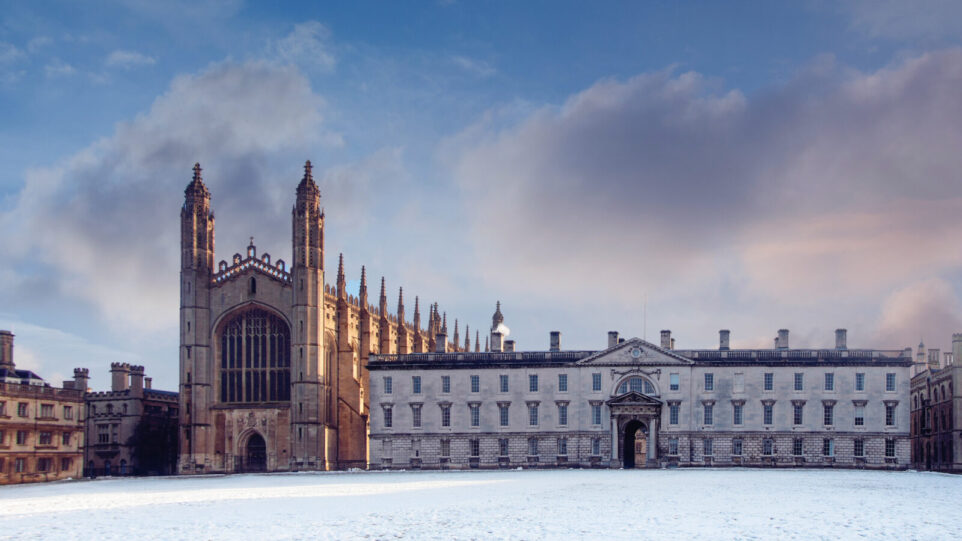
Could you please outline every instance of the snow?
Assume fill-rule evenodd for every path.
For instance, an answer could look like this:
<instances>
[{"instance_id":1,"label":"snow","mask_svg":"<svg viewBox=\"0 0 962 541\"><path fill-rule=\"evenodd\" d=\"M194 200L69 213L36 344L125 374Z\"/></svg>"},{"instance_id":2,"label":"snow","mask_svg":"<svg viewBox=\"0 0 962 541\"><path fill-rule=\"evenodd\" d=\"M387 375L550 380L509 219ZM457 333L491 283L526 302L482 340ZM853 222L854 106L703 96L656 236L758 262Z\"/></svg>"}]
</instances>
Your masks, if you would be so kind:
<instances>
[{"instance_id":1,"label":"snow","mask_svg":"<svg viewBox=\"0 0 962 541\"><path fill-rule=\"evenodd\" d=\"M142 541L154 539L483 539L488 538L521 539L600 538L623 539L881 539L950 539L962 537L962 477L936 473L829 470L683 469L675 470L601 470L315 473L88 480L0 487L0 539L120 539Z\"/></svg>"}]
</instances>

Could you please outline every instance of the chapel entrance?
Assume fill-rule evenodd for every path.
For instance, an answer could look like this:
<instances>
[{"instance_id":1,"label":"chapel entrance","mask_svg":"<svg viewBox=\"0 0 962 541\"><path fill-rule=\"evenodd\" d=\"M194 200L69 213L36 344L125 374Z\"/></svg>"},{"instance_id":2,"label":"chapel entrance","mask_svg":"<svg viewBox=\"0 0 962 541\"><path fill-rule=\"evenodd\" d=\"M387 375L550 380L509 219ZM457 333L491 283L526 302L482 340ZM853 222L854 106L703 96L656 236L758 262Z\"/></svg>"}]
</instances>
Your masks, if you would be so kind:
<instances>
[{"instance_id":1,"label":"chapel entrance","mask_svg":"<svg viewBox=\"0 0 962 541\"><path fill-rule=\"evenodd\" d=\"M624 441L623 456L625 469L639 467L646 467L648 452L647 427L640 421L636 420L632 420L625 424L623 443Z\"/></svg>"},{"instance_id":2,"label":"chapel entrance","mask_svg":"<svg viewBox=\"0 0 962 541\"><path fill-rule=\"evenodd\" d=\"M257 433L253 433L248 441L247 446L246 471L266 471L266 443L262 436Z\"/></svg>"}]
</instances>

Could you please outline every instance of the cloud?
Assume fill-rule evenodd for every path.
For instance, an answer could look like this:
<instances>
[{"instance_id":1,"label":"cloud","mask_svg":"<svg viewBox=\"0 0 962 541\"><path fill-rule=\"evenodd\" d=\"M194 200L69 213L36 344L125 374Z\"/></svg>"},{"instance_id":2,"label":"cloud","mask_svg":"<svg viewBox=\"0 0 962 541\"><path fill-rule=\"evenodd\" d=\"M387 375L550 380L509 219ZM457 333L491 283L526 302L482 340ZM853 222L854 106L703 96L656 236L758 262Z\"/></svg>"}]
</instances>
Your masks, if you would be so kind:
<instances>
[{"instance_id":1,"label":"cloud","mask_svg":"<svg viewBox=\"0 0 962 541\"><path fill-rule=\"evenodd\" d=\"M53 40L49 37L45 36L38 36L30 40L27 45L27 49L31 54L35 53L41 49L52 44Z\"/></svg>"},{"instance_id":2,"label":"cloud","mask_svg":"<svg viewBox=\"0 0 962 541\"><path fill-rule=\"evenodd\" d=\"M952 333L962 331L962 305L952 285L943 279L933 278L910 284L890 294L886 299L883 305L877 333L877 341L889 344L915 344L917 340L925 340L927 348L937 347L945 351L950 351Z\"/></svg>"},{"instance_id":3,"label":"cloud","mask_svg":"<svg viewBox=\"0 0 962 541\"><path fill-rule=\"evenodd\" d=\"M109 54L105 61L105 65L109 67L115 67L125 69L129 69L142 66L154 65L156 62L153 57L147 56L135 51L119 50L115 50Z\"/></svg>"},{"instance_id":4,"label":"cloud","mask_svg":"<svg viewBox=\"0 0 962 541\"><path fill-rule=\"evenodd\" d=\"M87 302L114 326L135 332L168 329L176 325L178 248L179 244L178 213L194 161L203 162L218 214L218 256L225 258L241 247L241 239L252 233L246 221L250 212L274 216L270 231L286 232L290 228L282 210L289 210L289 197L272 208L277 192L293 193L303 158L331 138L324 128L324 103L298 69L254 62L242 64L226 63L213 65L200 73L175 77L166 93L156 99L148 111L118 126L113 134L53 165L28 171L25 185L11 209L0 214L0 223L12 239L6 248L8 254L0 264L7 275L47 276L59 295ZM0 304L10 305L11 295L0 294ZM272 246L290 245L286 234L282 245L271 241Z\"/></svg>"},{"instance_id":5,"label":"cloud","mask_svg":"<svg viewBox=\"0 0 962 541\"><path fill-rule=\"evenodd\" d=\"M311 20L296 25L290 34L279 40L271 42L269 46L271 53L283 62L297 65L307 69L314 69L322 71L331 71L335 68L337 61L332 49L331 31L320 22Z\"/></svg>"},{"instance_id":6,"label":"cloud","mask_svg":"<svg viewBox=\"0 0 962 541\"><path fill-rule=\"evenodd\" d=\"M911 2L896 0L847 0L838 4L838 8L851 18L851 24L854 29L870 37L906 40L949 38L962 38L962 4L954 0L918 0Z\"/></svg>"},{"instance_id":7,"label":"cloud","mask_svg":"<svg viewBox=\"0 0 962 541\"><path fill-rule=\"evenodd\" d=\"M5 42L0 42L0 65L11 64L24 58L25 56L24 52L12 44Z\"/></svg>"},{"instance_id":8,"label":"cloud","mask_svg":"<svg viewBox=\"0 0 962 541\"><path fill-rule=\"evenodd\" d=\"M712 325L729 326L739 322L749 328L739 336L771 338L757 326L775 317L811 328L825 323L816 319L832 316L839 327L875 310L890 291L931 276L946 276L962 269L962 255L954 247L962 227L962 126L957 121L962 111L962 49L950 49L912 57L872 73L860 73L825 57L817 58L786 84L761 90L750 98L698 73L669 69L620 80L602 80L557 106L545 105L515 121L491 114L440 147L441 158L464 193L465 217L474 233L478 277L489 287L536 302L563 303L572 306L603 306L637 324L643 299L663 320L695 313L682 322L710 336ZM859 322L860 337L869 335L869 323Z\"/></svg>"},{"instance_id":9,"label":"cloud","mask_svg":"<svg viewBox=\"0 0 962 541\"><path fill-rule=\"evenodd\" d=\"M483 78L489 77L497 73L497 70L487 62L481 60L473 59L463 56L456 55L451 57L451 62L461 69L476 76Z\"/></svg>"},{"instance_id":10,"label":"cloud","mask_svg":"<svg viewBox=\"0 0 962 541\"><path fill-rule=\"evenodd\" d=\"M77 71L73 66L59 59L54 59L46 65L44 68L45 73L48 78L67 77L74 75Z\"/></svg>"}]
</instances>

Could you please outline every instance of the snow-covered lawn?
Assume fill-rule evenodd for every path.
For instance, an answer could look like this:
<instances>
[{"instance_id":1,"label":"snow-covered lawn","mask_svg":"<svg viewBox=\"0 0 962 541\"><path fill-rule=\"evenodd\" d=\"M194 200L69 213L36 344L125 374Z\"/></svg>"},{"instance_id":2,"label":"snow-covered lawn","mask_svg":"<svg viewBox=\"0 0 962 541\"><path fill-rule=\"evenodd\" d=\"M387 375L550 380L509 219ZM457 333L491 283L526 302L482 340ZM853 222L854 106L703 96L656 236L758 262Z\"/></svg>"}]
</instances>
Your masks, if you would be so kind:
<instances>
[{"instance_id":1,"label":"snow-covered lawn","mask_svg":"<svg viewBox=\"0 0 962 541\"><path fill-rule=\"evenodd\" d=\"M465 539L507 538L520 539L692 539L962 539L962 476L909 472L895 472L716 469L710 470L403 472L376 472L215 476L199 478L108 479L0 487L0 538L21 539L297 539L352 538Z\"/></svg>"}]
</instances>

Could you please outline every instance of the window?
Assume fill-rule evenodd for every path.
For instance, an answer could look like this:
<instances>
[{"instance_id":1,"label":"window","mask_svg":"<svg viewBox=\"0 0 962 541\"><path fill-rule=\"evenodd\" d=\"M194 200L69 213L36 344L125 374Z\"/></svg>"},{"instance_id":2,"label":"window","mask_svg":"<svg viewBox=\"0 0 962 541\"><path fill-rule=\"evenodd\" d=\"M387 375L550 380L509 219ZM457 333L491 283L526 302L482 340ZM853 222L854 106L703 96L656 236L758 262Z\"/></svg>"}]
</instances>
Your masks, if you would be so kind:
<instances>
[{"instance_id":1,"label":"window","mask_svg":"<svg viewBox=\"0 0 962 541\"><path fill-rule=\"evenodd\" d=\"M859 406L855 406L854 411L855 409L854 416L854 426L864 426L865 407L860 405Z\"/></svg>"},{"instance_id":2,"label":"window","mask_svg":"<svg viewBox=\"0 0 962 541\"><path fill-rule=\"evenodd\" d=\"M830 457L834 456L834 440L830 438L824 438L823 441L823 456Z\"/></svg>"},{"instance_id":3,"label":"window","mask_svg":"<svg viewBox=\"0 0 962 541\"><path fill-rule=\"evenodd\" d=\"M499 403L498 408L499 406L500 426L509 426L509 403Z\"/></svg>"},{"instance_id":4,"label":"window","mask_svg":"<svg viewBox=\"0 0 962 541\"><path fill-rule=\"evenodd\" d=\"M854 451L853 453L855 457L864 457L864 440L860 439L854 439Z\"/></svg>"},{"instance_id":5,"label":"window","mask_svg":"<svg viewBox=\"0 0 962 541\"><path fill-rule=\"evenodd\" d=\"M441 377L441 391L444 395L451 392L450 380L450 376L445 375Z\"/></svg>"},{"instance_id":6,"label":"window","mask_svg":"<svg viewBox=\"0 0 962 541\"><path fill-rule=\"evenodd\" d=\"M41 404L41 418L54 418L54 404Z\"/></svg>"},{"instance_id":7,"label":"window","mask_svg":"<svg viewBox=\"0 0 962 541\"><path fill-rule=\"evenodd\" d=\"M15 460L15 470L17 473L21 473L25 472L26 468L26 462L24 458L18 458L16 459Z\"/></svg>"},{"instance_id":8,"label":"window","mask_svg":"<svg viewBox=\"0 0 962 541\"><path fill-rule=\"evenodd\" d=\"M895 439L885 439L885 457L890 458L895 458Z\"/></svg>"},{"instance_id":9,"label":"window","mask_svg":"<svg viewBox=\"0 0 962 541\"><path fill-rule=\"evenodd\" d=\"M558 392L568 392L568 381L567 374L558 374Z\"/></svg>"},{"instance_id":10,"label":"window","mask_svg":"<svg viewBox=\"0 0 962 541\"><path fill-rule=\"evenodd\" d=\"M472 427L476 427L480 426L480 404L469 404L470 422Z\"/></svg>"},{"instance_id":11,"label":"window","mask_svg":"<svg viewBox=\"0 0 962 541\"><path fill-rule=\"evenodd\" d=\"M834 373L824 373L824 391L834 391Z\"/></svg>"},{"instance_id":12,"label":"window","mask_svg":"<svg viewBox=\"0 0 962 541\"><path fill-rule=\"evenodd\" d=\"M733 404L733 425L742 425L743 419L743 404Z\"/></svg>"},{"instance_id":13,"label":"window","mask_svg":"<svg viewBox=\"0 0 962 541\"><path fill-rule=\"evenodd\" d=\"M441 409L441 427L449 427L451 422L451 406L448 404L440 405Z\"/></svg>"},{"instance_id":14,"label":"window","mask_svg":"<svg viewBox=\"0 0 962 541\"><path fill-rule=\"evenodd\" d=\"M537 402L532 404L528 404L529 416L529 426L538 426L538 406Z\"/></svg>"},{"instance_id":15,"label":"window","mask_svg":"<svg viewBox=\"0 0 962 541\"><path fill-rule=\"evenodd\" d=\"M530 374L529 377L529 392L538 392L538 374Z\"/></svg>"},{"instance_id":16,"label":"window","mask_svg":"<svg viewBox=\"0 0 962 541\"><path fill-rule=\"evenodd\" d=\"M506 438L499 438L499 456L505 457L509 455L509 440Z\"/></svg>"},{"instance_id":17,"label":"window","mask_svg":"<svg viewBox=\"0 0 962 541\"><path fill-rule=\"evenodd\" d=\"M500 392L505 393L509 392L509 376L503 373L500 377Z\"/></svg>"},{"instance_id":18,"label":"window","mask_svg":"<svg viewBox=\"0 0 962 541\"><path fill-rule=\"evenodd\" d=\"M591 408L592 414L592 425L601 425L602 419L602 406L599 404L592 404Z\"/></svg>"},{"instance_id":19,"label":"window","mask_svg":"<svg viewBox=\"0 0 962 541\"><path fill-rule=\"evenodd\" d=\"M793 424L798 425L803 425L803 404L793 404Z\"/></svg>"},{"instance_id":20,"label":"window","mask_svg":"<svg viewBox=\"0 0 962 541\"><path fill-rule=\"evenodd\" d=\"M803 391L803 373L794 373L794 391Z\"/></svg>"},{"instance_id":21,"label":"window","mask_svg":"<svg viewBox=\"0 0 962 541\"><path fill-rule=\"evenodd\" d=\"M568 452L567 447L567 438L558 438L557 443L557 454L560 456L567 456Z\"/></svg>"},{"instance_id":22,"label":"window","mask_svg":"<svg viewBox=\"0 0 962 541\"><path fill-rule=\"evenodd\" d=\"M440 439L440 457L450 457L450 439Z\"/></svg>"},{"instance_id":23,"label":"window","mask_svg":"<svg viewBox=\"0 0 962 541\"><path fill-rule=\"evenodd\" d=\"M855 391L865 391L865 373L855 373Z\"/></svg>"},{"instance_id":24,"label":"window","mask_svg":"<svg viewBox=\"0 0 962 541\"><path fill-rule=\"evenodd\" d=\"M387 406L383 408L383 416L384 426L387 428L391 428L393 424L393 411L391 407Z\"/></svg>"},{"instance_id":25,"label":"window","mask_svg":"<svg viewBox=\"0 0 962 541\"><path fill-rule=\"evenodd\" d=\"M528 438L528 456L537 456L539 453L538 446L538 442L537 438Z\"/></svg>"},{"instance_id":26,"label":"window","mask_svg":"<svg viewBox=\"0 0 962 541\"><path fill-rule=\"evenodd\" d=\"M679 411L679 404L673 403L669 405L669 424L674 425L678 425Z\"/></svg>"},{"instance_id":27,"label":"window","mask_svg":"<svg viewBox=\"0 0 962 541\"><path fill-rule=\"evenodd\" d=\"M70 406L64 406L63 409L63 415L64 419L69 420L73 419L73 413L72 409L74 409Z\"/></svg>"},{"instance_id":28,"label":"window","mask_svg":"<svg viewBox=\"0 0 962 541\"><path fill-rule=\"evenodd\" d=\"M0 431L0 445L4 445L5 443L5 431L1 430ZM0 468L0 473L2 473L2 468Z\"/></svg>"},{"instance_id":29,"label":"window","mask_svg":"<svg viewBox=\"0 0 962 541\"><path fill-rule=\"evenodd\" d=\"M51 470L51 458L37 458L37 472L47 472Z\"/></svg>"},{"instance_id":30,"label":"window","mask_svg":"<svg viewBox=\"0 0 962 541\"><path fill-rule=\"evenodd\" d=\"M895 414L896 404L885 404L885 422L886 426L895 426Z\"/></svg>"},{"instance_id":31,"label":"window","mask_svg":"<svg viewBox=\"0 0 962 541\"><path fill-rule=\"evenodd\" d=\"M592 438L591 443L591 454L598 457L601 453L601 438Z\"/></svg>"},{"instance_id":32,"label":"window","mask_svg":"<svg viewBox=\"0 0 962 541\"><path fill-rule=\"evenodd\" d=\"M38 445L52 445L52 432L40 432L38 439Z\"/></svg>"},{"instance_id":33,"label":"window","mask_svg":"<svg viewBox=\"0 0 962 541\"><path fill-rule=\"evenodd\" d=\"M219 358L214 361L219 365L220 403L253 403L271 401L289 401L292 375L290 370L291 362L290 331L286 322L273 314L261 309L254 308L241 311L225 322L217 338L220 342ZM190 382L189 372L186 381Z\"/></svg>"},{"instance_id":34,"label":"window","mask_svg":"<svg viewBox=\"0 0 962 541\"><path fill-rule=\"evenodd\" d=\"M20 402L22 403L18 403L18 416L21 417L27 417L28 415L28 404L26 403Z\"/></svg>"},{"instance_id":35,"label":"window","mask_svg":"<svg viewBox=\"0 0 962 541\"><path fill-rule=\"evenodd\" d=\"M392 377L386 375L383 379L384 394L393 394L393 388Z\"/></svg>"},{"instance_id":36,"label":"window","mask_svg":"<svg viewBox=\"0 0 962 541\"><path fill-rule=\"evenodd\" d=\"M678 455L678 438L669 438L668 455Z\"/></svg>"},{"instance_id":37,"label":"window","mask_svg":"<svg viewBox=\"0 0 962 541\"><path fill-rule=\"evenodd\" d=\"M630 391L651 395L655 394L655 389L652 383L646 379L641 377L631 377L619 384L617 394L621 395Z\"/></svg>"},{"instance_id":38,"label":"window","mask_svg":"<svg viewBox=\"0 0 962 541\"><path fill-rule=\"evenodd\" d=\"M763 424L768 425L773 424L773 404L769 403L765 403L767 404L763 404Z\"/></svg>"},{"instance_id":39,"label":"window","mask_svg":"<svg viewBox=\"0 0 962 541\"><path fill-rule=\"evenodd\" d=\"M713 440L710 438L705 438L703 441L703 456L713 456Z\"/></svg>"},{"instance_id":40,"label":"window","mask_svg":"<svg viewBox=\"0 0 962 541\"><path fill-rule=\"evenodd\" d=\"M4 401L0 401L0 417L5 416L7 415L6 410L6 402Z\"/></svg>"},{"instance_id":41,"label":"window","mask_svg":"<svg viewBox=\"0 0 962 541\"><path fill-rule=\"evenodd\" d=\"M705 425L713 425L713 404L704 404L704 414L703 421Z\"/></svg>"},{"instance_id":42,"label":"window","mask_svg":"<svg viewBox=\"0 0 962 541\"><path fill-rule=\"evenodd\" d=\"M886 391L890 392L894 392L896 389L896 373L886 373Z\"/></svg>"},{"instance_id":43,"label":"window","mask_svg":"<svg viewBox=\"0 0 962 541\"><path fill-rule=\"evenodd\" d=\"M475 438L469 440L469 451L471 457L480 457L480 440Z\"/></svg>"},{"instance_id":44,"label":"window","mask_svg":"<svg viewBox=\"0 0 962 541\"><path fill-rule=\"evenodd\" d=\"M678 391L680 387L679 378L679 373L671 373L670 378L669 389L672 391Z\"/></svg>"},{"instance_id":45,"label":"window","mask_svg":"<svg viewBox=\"0 0 962 541\"><path fill-rule=\"evenodd\" d=\"M27 445L27 431L19 430L16 434L16 445Z\"/></svg>"},{"instance_id":46,"label":"window","mask_svg":"<svg viewBox=\"0 0 962 541\"><path fill-rule=\"evenodd\" d=\"M734 438L732 441L732 456L742 456L742 439L738 438Z\"/></svg>"},{"instance_id":47,"label":"window","mask_svg":"<svg viewBox=\"0 0 962 541\"><path fill-rule=\"evenodd\" d=\"M803 438L794 438L793 441L793 456L803 456Z\"/></svg>"},{"instance_id":48,"label":"window","mask_svg":"<svg viewBox=\"0 0 962 541\"><path fill-rule=\"evenodd\" d=\"M834 414L833 416L834 408L834 404L823 404L823 424L826 426L832 426L834 423Z\"/></svg>"},{"instance_id":49,"label":"window","mask_svg":"<svg viewBox=\"0 0 962 541\"><path fill-rule=\"evenodd\" d=\"M480 380L479 375L471 375L470 378L471 393L480 393Z\"/></svg>"},{"instance_id":50,"label":"window","mask_svg":"<svg viewBox=\"0 0 962 541\"><path fill-rule=\"evenodd\" d=\"M773 373L764 373L764 391L773 391L773 379L774 381Z\"/></svg>"},{"instance_id":51,"label":"window","mask_svg":"<svg viewBox=\"0 0 962 541\"><path fill-rule=\"evenodd\" d=\"M704 391L713 391L714 384L713 373L704 373Z\"/></svg>"},{"instance_id":52,"label":"window","mask_svg":"<svg viewBox=\"0 0 962 541\"><path fill-rule=\"evenodd\" d=\"M558 424L565 427L568 423L568 403L558 403Z\"/></svg>"},{"instance_id":53,"label":"window","mask_svg":"<svg viewBox=\"0 0 962 541\"><path fill-rule=\"evenodd\" d=\"M62 458L61 461L61 471L65 472L70 470L71 466L71 459L69 458Z\"/></svg>"},{"instance_id":54,"label":"window","mask_svg":"<svg viewBox=\"0 0 962 541\"><path fill-rule=\"evenodd\" d=\"M592 390L598 392L596 391L601 391L602 384L601 373L592 373Z\"/></svg>"},{"instance_id":55,"label":"window","mask_svg":"<svg viewBox=\"0 0 962 541\"><path fill-rule=\"evenodd\" d=\"M762 454L765 456L770 456L774 454L774 441L770 438L764 438L763 441L763 447Z\"/></svg>"},{"instance_id":56,"label":"window","mask_svg":"<svg viewBox=\"0 0 962 541\"><path fill-rule=\"evenodd\" d=\"M744 373L735 373L733 381L733 393L744 393Z\"/></svg>"},{"instance_id":57,"label":"window","mask_svg":"<svg viewBox=\"0 0 962 541\"><path fill-rule=\"evenodd\" d=\"M412 390L413 394L421 394L421 376L412 376Z\"/></svg>"}]
</instances>

